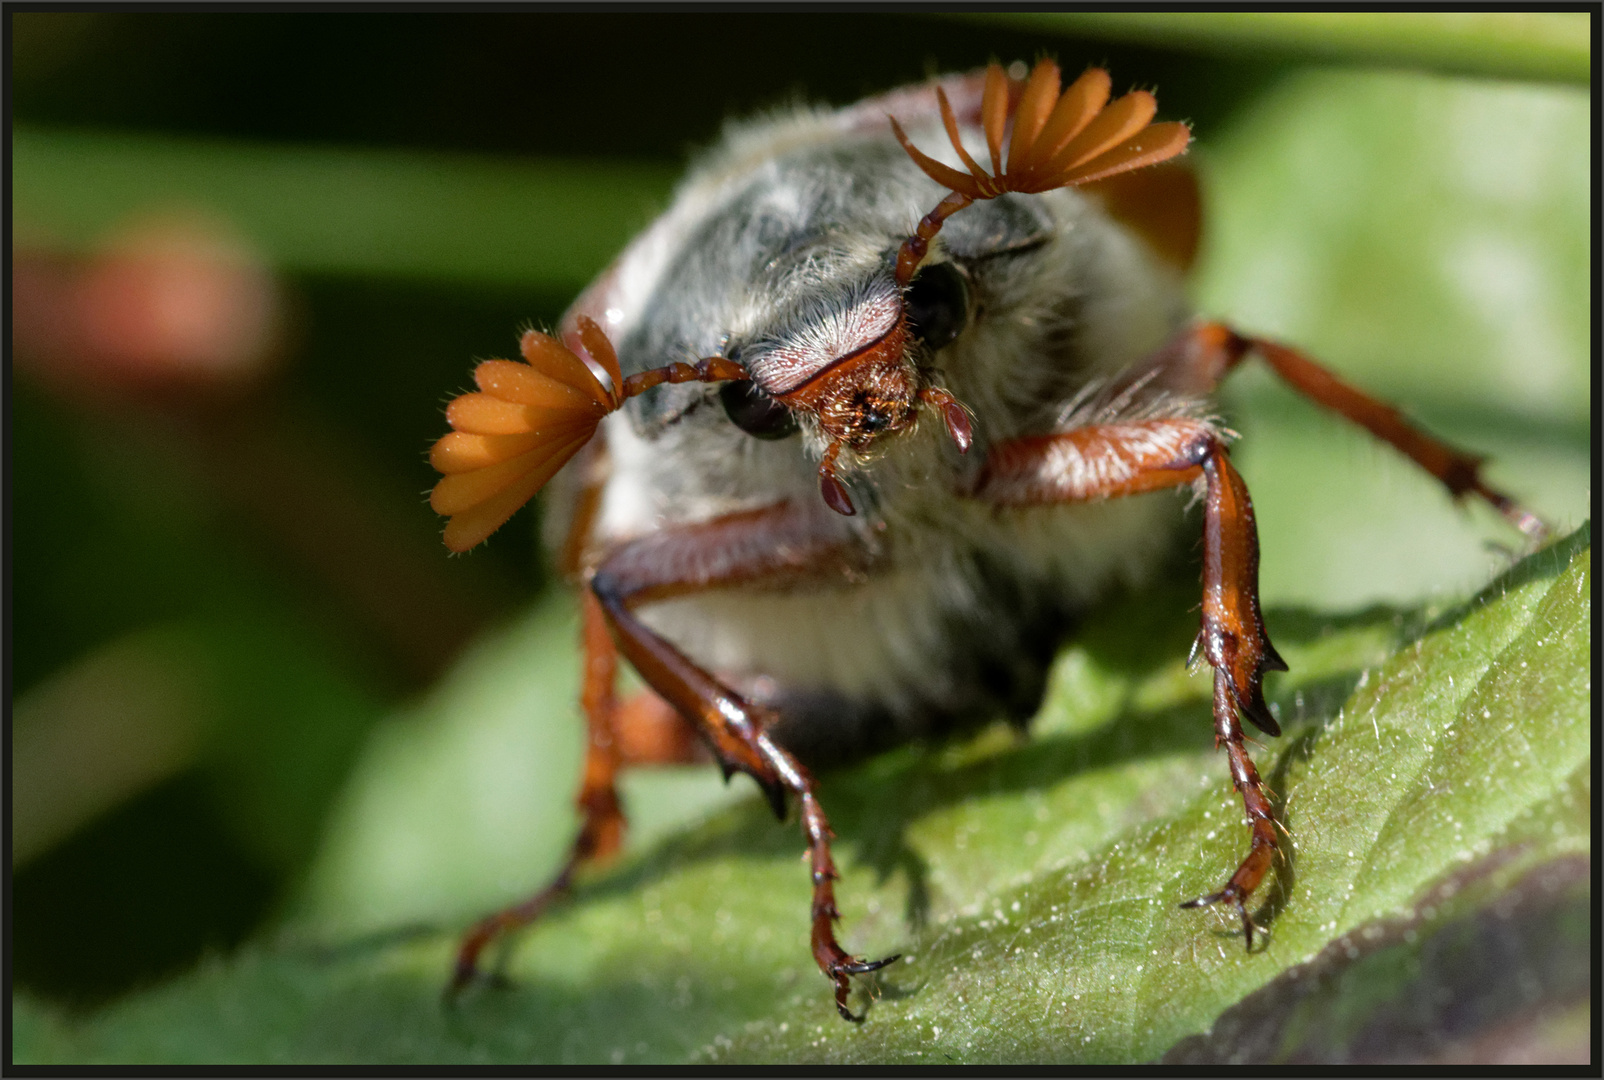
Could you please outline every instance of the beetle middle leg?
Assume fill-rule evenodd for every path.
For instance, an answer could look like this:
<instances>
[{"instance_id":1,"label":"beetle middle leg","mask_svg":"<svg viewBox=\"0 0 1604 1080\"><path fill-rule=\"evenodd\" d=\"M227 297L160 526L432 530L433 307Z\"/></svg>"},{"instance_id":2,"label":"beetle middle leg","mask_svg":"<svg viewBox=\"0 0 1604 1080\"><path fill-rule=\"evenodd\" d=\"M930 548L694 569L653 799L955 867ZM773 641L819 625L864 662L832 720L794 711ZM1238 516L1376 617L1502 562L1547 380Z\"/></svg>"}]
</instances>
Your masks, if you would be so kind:
<instances>
[{"instance_id":1,"label":"beetle middle leg","mask_svg":"<svg viewBox=\"0 0 1604 1080\"><path fill-rule=\"evenodd\" d=\"M832 833L809 771L767 733L768 710L743 699L648 627L634 613L641 603L722 587L777 588L803 580L836 577L849 580L867 568L867 553L812 526L821 517L781 505L653 534L619 548L598 566L589 584L622 652L649 685L697 727L727 774L743 771L760 784L777 816L785 817L787 791L798 797L802 828L808 843L812 884L812 950L819 968L834 983L836 1007L844 1019L862 1020L847 1007L851 975L877 970L898 958L867 961L850 956L835 939L834 924L839 918L833 887L838 875L830 852Z\"/></svg>"},{"instance_id":2,"label":"beetle middle leg","mask_svg":"<svg viewBox=\"0 0 1604 1080\"><path fill-rule=\"evenodd\" d=\"M1040 506L1130 495L1205 480L1203 599L1198 645L1215 672L1213 706L1217 745L1226 748L1234 786L1242 798L1252 834L1248 853L1221 891L1187 902L1186 907L1229 902L1239 913L1249 948L1254 930L1245 902L1266 875L1277 847L1274 816L1268 794L1246 750L1241 717L1273 736L1281 732L1263 699L1262 680L1266 671L1287 669L1269 641L1258 603L1258 541L1251 499L1212 424L1200 419L1171 418L1087 426L1066 433L1013 440L994 446L970 495L998 506Z\"/></svg>"}]
</instances>

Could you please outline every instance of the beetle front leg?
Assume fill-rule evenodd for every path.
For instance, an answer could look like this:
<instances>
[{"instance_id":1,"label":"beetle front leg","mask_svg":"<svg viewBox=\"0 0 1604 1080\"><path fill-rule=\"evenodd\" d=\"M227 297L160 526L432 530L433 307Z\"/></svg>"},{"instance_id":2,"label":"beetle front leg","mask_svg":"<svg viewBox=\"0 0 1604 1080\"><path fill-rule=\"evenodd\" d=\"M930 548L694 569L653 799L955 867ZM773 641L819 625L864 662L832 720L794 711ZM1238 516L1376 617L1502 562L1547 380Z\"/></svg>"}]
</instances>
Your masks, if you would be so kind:
<instances>
[{"instance_id":1,"label":"beetle front leg","mask_svg":"<svg viewBox=\"0 0 1604 1080\"><path fill-rule=\"evenodd\" d=\"M1246 750L1240 718L1244 716L1271 736L1281 732L1263 699L1262 680L1266 671L1287 669L1268 639L1258 601L1259 548L1251 499L1212 424L1202 420L1171 418L1087 426L1065 433L1012 440L992 448L971 496L1001 506L1039 506L1126 496L1192 482L1200 477L1205 481L1203 599L1198 646L1215 672L1213 707L1217 745L1226 747L1234 786L1241 796L1252 829L1249 853L1220 892L1185 903L1189 908L1222 901L1234 904L1242 918L1247 944L1251 947L1253 927L1244 902L1263 880L1276 850L1275 823L1267 792Z\"/></svg>"},{"instance_id":2,"label":"beetle front leg","mask_svg":"<svg viewBox=\"0 0 1604 1080\"><path fill-rule=\"evenodd\" d=\"M1182 908L1196 908L1223 902L1234 905L1242 922L1246 945L1251 950L1254 925L1246 909L1246 900L1263 880L1277 851L1273 810L1257 771L1244 746L1243 733L1235 712L1229 677L1222 670L1216 670L1214 682L1214 713L1216 721L1216 746L1226 746L1234 786L1242 798L1251 828L1250 851L1220 891L1181 903Z\"/></svg>"},{"instance_id":3,"label":"beetle front leg","mask_svg":"<svg viewBox=\"0 0 1604 1080\"><path fill-rule=\"evenodd\" d=\"M849 1010L850 976L883 968L898 956L868 962L851 956L837 942L834 925L839 919L833 888L838 876L829 847L833 836L810 773L766 732L767 711L736 694L639 620L632 608L640 603L724 586L771 587L799 580L861 573L866 565L861 553L832 537L810 532L812 517L783 506L655 533L618 550L598 567L590 584L622 653L651 687L697 727L727 772L744 771L762 787L778 817L785 817L787 791L798 797L802 828L808 844L812 886L812 951L819 968L833 984L836 1009L847 1020L862 1021Z\"/></svg>"},{"instance_id":4,"label":"beetle front leg","mask_svg":"<svg viewBox=\"0 0 1604 1080\"><path fill-rule=\"evenodd\" d=\"M1266 670L1288 670L1268 639L1259 607L1257 579L1259 552L1253 508L1245 485L1216 438L1197 444L1194 451L1208 485L1204 513L1204 594L1199 644L1215 672L1213 704L1217 745L1226 747L1233 783L1241 796L1251 827L1250 851L1221 891L1182 904L1187 908L1222 902L1234 904L1242 921L1247 947L1252 948L1253 926L1244 902L1261 882L1276 851L1275 821L1267 793L1246 750L1240 716L1245 715L1270 736L1281 732L1262 697L1262 680Z\"/></svg>"}]
</instances>

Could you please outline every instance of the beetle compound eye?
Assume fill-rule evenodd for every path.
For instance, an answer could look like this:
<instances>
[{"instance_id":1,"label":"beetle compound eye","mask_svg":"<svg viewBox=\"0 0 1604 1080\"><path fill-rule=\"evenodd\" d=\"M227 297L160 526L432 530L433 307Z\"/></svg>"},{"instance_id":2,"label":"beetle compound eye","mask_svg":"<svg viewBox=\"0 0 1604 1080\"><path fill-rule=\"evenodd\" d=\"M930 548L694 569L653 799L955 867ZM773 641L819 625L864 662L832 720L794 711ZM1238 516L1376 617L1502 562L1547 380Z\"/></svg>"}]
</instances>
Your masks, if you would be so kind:
<instances>
[{"instance_id":1,"label":"beetle compound eye","mask_svg":"<svg viewBox=\"0 0 1604 1080\"><path fill-rule=\"evenodd\" d=\"M968 317L968 286L965 273L950 261L925 267L915 275L904 296L908 319L914 333L930 350L939 350L956 339L966 326Z\"/></svg>"},{"instance_id":2,"label":"beetle compound eye","mask_svg":"<svg viewBox=\"0 0 1604 1080\"><path fill-rule=\"evenodd\" d=\"M719 398L730 420L743 431L759 439L772 440L784 439L799 430L797 421L790 409L776 400L749 379L725 382L719 389Z\"/></svg>"}]
</instances>

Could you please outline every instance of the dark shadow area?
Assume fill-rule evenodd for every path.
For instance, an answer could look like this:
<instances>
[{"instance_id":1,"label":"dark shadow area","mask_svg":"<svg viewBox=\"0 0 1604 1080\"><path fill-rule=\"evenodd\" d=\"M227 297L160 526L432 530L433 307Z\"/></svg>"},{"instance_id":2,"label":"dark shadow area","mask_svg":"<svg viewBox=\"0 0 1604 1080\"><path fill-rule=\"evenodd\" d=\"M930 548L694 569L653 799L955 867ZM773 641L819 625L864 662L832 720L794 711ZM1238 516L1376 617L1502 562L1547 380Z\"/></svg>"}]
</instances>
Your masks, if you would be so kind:
<instances>
[{"instance_id":1,"label":"dark shadow area","mask_svg":"<svg viewBox=\"0 0 1604 1080\"><path fill-rule=\"evenodd\" d=\"M73 1009L89 1009L193 965L204 954L229 950L244 940L275 900L278 883L217 822L218 813L204 778L191 774L165 783L136 798L24 867L12 877L12 976L18 989L38 994Z\"/></svg>"},{"instance_id":2,"label":"dark shadow area","mask_svg":"<svg viewBox=\"0 0 1604 1080\"><path fill-rule=\"evenodd\" d=\"M427 463L427 450L445 429L444 405L453 394L472 388L471 370L475 360L515 356L522 328L554 325L572 297L537 294L528 289L430 282L380 281L332 275L303 275L294 280L300 353L284 391L323 413L349 423L350 433L378 451L373 458L406 473L408 495L427 490L439 476Z\"/></svg>"},{"instance_id":3,"label":"dark shadow area","mask_svg":"<svg viewBox=\"0 0 1604 1080\"><path fill-rule=\"evenodd\" d=\"M19 122L170 130L183 134L565 156L620 155L677 159L714 138L725 119L799 100L843 104L932 74L1052 53L1070 70L1097 63L1111 68L1117 89L1158 86L1166 112L1214 130L1237 104L1279 74L1285 61L1257 58L1221 62L1177 51L1063 37L960 20L878 13L804 12L655 13L636 10L625 15L557 12L395 13L383 18L354 13L210 12L20 16L17 34L21 61L13 67L12 106Z\"/></svg>"}]
</instances>

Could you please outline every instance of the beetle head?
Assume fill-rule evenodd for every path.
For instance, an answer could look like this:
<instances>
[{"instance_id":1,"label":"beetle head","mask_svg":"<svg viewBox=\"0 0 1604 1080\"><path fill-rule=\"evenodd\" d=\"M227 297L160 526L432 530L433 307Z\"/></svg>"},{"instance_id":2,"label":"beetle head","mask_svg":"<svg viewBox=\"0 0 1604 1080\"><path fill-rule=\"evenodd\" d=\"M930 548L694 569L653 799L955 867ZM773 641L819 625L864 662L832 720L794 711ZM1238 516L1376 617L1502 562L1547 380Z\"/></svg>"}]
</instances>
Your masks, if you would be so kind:
<instances>
[{"instance_id":1,"label":"beetle head","mask_svg":"<svg viewBox=\"0 0 1604 1080\"><path fill-rule=\"evenodd\" d=\"M854 512L850 498L835 474L835 459L844 448L864 455L880 441L913 427L930 386L912 356L907 308L902 291L884 276L849 303L810 323L808 333L771 347L758 346L743 353L743 360L757 385L792 412L812 417L828 444L820 467L821 491L830 507L848 515ZM960 449L968 449L966 438L959 440Z\"/></svg>"},{"instance_id":2,"label":"beetle head","mask_svg":"<svg viewBox=\"0 0 1604 1080\"><path fill-rule=\"evenodd\" d=\"M902 431L914 422L919 405L919 375L904 353L907 336L905 321L899 318L881 337L862 349L838 360L829 370L777 399L790 408L815 415L822 431L835 443L842 443L857 451L867 451L880 437Z\"/></svg>"}]
</instances>

